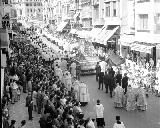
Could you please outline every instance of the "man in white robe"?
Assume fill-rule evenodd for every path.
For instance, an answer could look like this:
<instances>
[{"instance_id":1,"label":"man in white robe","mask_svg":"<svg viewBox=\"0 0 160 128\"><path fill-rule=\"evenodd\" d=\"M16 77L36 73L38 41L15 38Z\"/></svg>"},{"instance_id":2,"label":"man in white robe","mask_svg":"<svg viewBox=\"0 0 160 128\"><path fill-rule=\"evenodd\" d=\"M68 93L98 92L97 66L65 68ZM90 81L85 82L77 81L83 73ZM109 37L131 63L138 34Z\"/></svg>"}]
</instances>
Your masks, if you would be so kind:
<instances>
[{"instance_id":1,"label":"man in white robe","mask_svg":"<svg viewBox=\"0 0 160 128\"><path fill-rule=\"evenodd\" d=\"M140 88L139 86L138 91L137 102L137 106L139 110L145 111L147 109L147 105L146 94L145 90L140 84Z\"/></svg>"},{"instance_id":2,"label":"man in white robe","mask_svg":"<svg viewBox=\"0 0 160 128\"><path fill-rule=\"evenodd\" d=\"M62 71L59 66L58 66L56 70L56 74L59 78L62 82L62 80L63 75Z\"/></svg>"},{"instance_id":3,"label":"man in white robe","mask_svg":"<svg viewBox=\"0 0 160 128\"><path fill-rule=\"evenodd\" d=\"M65 80L65 85L68 90L71 91L72 82L71 79L72 78L70 73L68 72L66 72L64 80Z\"/></svg>"},{"instance_id":4,"label":"man in white robe","mask_svg":"<svg viewBox=\"0 0 160 128\"><path fill-rule=\"evenodd\" d=\"M75 97L78 101L79 97L79 88L80 82L77 80L75 80L72 87L73 87L75 95Z\"/></svg>"},{"instance_id":5,"label":"man in white robe","mask_svg":"<svg viewBox=\"0 0 160 128\"><path fill-rule=\"evenodd\" d=\"M63 72L67 69L67 61L64 59L62 59L60 66Z\"/></svg>"},{"instance_id":6,"label":"man in white robe","mask_svg":"<svg viewBox=\"0 0 160 128\"><path fill-rule=\"evenodd\" d=\"M55 65L60 66L61 62L61 60L60 59L56 59L54 62L54 68L57 66Z\"/></svg>"},{"instance_id":7,"label":"man in white robe","mask_svg":"<svg viewBox=\"0 0 160 128\"><path fill-rule=\"evenodd\" d=\"M80 100L81 105L84 105L89 102L90 99L88 90L87 85L83 82L81 82L81 84L79 86Z\"/></svg>"},{"instance_id":8,"label":"man in white robe","mask_svg":"<svg viewBox=\"0 0 160 128\"><path fill-rule=\"evenodd\" d=\"M72 77L76 77L76 64L77 63L73 62L70 67L71 67L71 73Z\"/></svg>"},{"instance_id":9,"label":"man in white robe","mask_svg":"<svg viewBox=\"0 0 160 128\"><path fill-rule=\"evenodd\" d=\"M101 73L102 71L105 75L105 73L107 67L107 63L104 61L102 61L99 63L101 68Z\"/></svg>"},{"instance_id":10,"label":"man in white robe","mask_svg":"<svg viewBox=\"0 0 160 128\"><path fill-rule=\"evenodd\" d=\"M123 99L124 91L122 87L117 83L117 86L114 91L115 92L114 101L114 105L115 107L119 107L119 108L123 107Z\"/></svg>"}]
</instances>

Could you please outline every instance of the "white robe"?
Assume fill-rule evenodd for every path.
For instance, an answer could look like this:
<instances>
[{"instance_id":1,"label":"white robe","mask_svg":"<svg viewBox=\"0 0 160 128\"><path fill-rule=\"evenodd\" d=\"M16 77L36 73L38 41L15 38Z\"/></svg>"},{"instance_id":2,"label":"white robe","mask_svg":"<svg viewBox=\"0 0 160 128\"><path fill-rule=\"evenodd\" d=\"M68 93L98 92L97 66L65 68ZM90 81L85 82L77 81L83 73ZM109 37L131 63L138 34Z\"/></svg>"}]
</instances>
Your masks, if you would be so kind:
<instances>
[{"instance_id":1,"label":"white robe","mask_svg":"<svg viewBox=\"0 0 160 128\"><path fill-rule=\"evenodd\" d=\"M90 100L88 89L86 84L85 83L81 83L79 86L79 90L80 96L79 95L80 99L80 102L89 102Z\"/></svg>"},{"instance_id":2,"label":"white robe","mask_svg":"<svg viewBox=\"0 0 160 128\"><path fill-rule=\"evenodd\" d=\"M72 83L71 79L71 75L69 74L65 76L65 83L66 87L70 92Z\"/></svg>"},{"instance_id":3,"label":"white robe","mask_svg":"<svg viewBox=\"0 0 160 128\"><path fill-rule=\"evenodd\" d=\"M71 65L71 75L74 77L76 77L76 63L73 62Z\"/></svg>"}]
</instances>

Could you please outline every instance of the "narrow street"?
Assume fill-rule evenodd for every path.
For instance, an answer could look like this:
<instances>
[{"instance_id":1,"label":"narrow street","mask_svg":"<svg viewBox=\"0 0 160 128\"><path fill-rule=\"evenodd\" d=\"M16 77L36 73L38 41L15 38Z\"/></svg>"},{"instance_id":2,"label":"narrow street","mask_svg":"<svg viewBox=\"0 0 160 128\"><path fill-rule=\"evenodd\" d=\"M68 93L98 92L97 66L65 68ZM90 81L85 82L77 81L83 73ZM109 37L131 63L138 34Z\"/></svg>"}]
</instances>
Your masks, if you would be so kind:
<instances>
[{"instance_id":1,"label":"narrow street","mask_svg":"<svg viewBox=\"0 0 160 128\"><path fill-rule=\"evenodd\" d=\"M81 77L81 81L83 81L88 85L90 96L90 101L88 105L84 107L82 107L85 117L85 118L90 117L95 118L94 105L96 104L96 100L99 99L100 99L102 104L104 105L105 111L104 110L105 116L106 128L112 128L114 123L115 123L115 117L116 115L120 115L121 117L121 121L125 123L126 128L159 128L160 126L160 101L158 97L150 96L148 99L148 107L147 111L144 112L140 111L127 112L126 110L122 109L115 109L113 106L113 98L111 99L109 95L105 93L105 87L103 91L102 90L98 90L98 84L95 79L95 76L93 75L89 75L91 76L83 76ZM25 106L25 99L27 95L27 94L22 93L20 101L13 105L11 105L10 115L10 119L14 119L18 122L16 122L16 127L20 126L20 123L24 118L27 122L27 128L39 128L39 122L40 115L35 112L33 112L33 121L29 121L28 118L27 109Z\"/></svg>"},{"instance_id":2,"label":"narrow street","mask_svg":"<svg viewBox=\"0 0 160 128\"><path fill-rule=\"evenodd\" d=\"M115 121L115 116L117 115L121 116L121 121L125 123L126 128L159 128L160 126L160 101L159 97L151 96L147 99L148 101L148 107L147 111L131 111L129 112L123 109L115 109L113 106L113 98L110 98L109 94L106 94L105 91L105 87L103 91L102 90L98 90L98 82L96 82L94 74L89 76L85 76L81 77L81 81L83 81L88 85L90 96L90 103L85 107L83 109L84 112L86 117L93 117L95 118L93 107L94 106L95 106L97 98L98 99L100 99L102 104L103 104L105 109L104 113L106 125L106 128L112 128L116 120Z\"/></svg>"}]
</instances>

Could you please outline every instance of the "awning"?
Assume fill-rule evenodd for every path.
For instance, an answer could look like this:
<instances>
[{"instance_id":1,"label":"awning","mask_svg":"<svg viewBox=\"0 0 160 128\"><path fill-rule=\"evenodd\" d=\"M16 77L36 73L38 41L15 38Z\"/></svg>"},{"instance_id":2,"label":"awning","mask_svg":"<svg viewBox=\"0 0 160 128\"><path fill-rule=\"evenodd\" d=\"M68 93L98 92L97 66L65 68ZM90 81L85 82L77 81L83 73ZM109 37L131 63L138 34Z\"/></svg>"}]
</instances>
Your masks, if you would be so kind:
<instances>
[{"instance_id":1,"label":"awning","mask_svg":"<svg viewBox=\"0 0 160 128\"><path fill-rule=\"evenodd\" d=\"M106 46L105 42L109 40L115 33L118 29L120 27L118 26L116 27L112 30L107 30L105 34L102 38L103 45L104 43Z\"/></svg>"},{"instance_id":2,"label":"awning","mask_svg":"<svg viewBox=\"0 0 160 128\"><path fill-rule=\"evenodd\" d=\"M76 34L77 30L75 29L71 29L70 34Z\"/></svg>"},{"instance_id":3,"label":"awning","mask_svg":"<svg viewBox=\"0 0 160 128\"><path fill-rule=\"evenodd\" d=\"M107 26L105 26L103 27L102 28L98 34L97 35L97 39L96 37L95 42L102 44L104 44L100 41L105 34L107 29Z\"/></svg>"},{"instance_id":4,"label":"awning","mask_svg":"<svg viewBox=\"0 0 160 128\"><path fill-rule=\"evenodd\" d=\"M93 42L94 42L98 34L100 33L102 28L93 28L90 32L90 37L91 37Z\"/></svg>"},{"instance_id":5,"label":"awning","mask_svg":"<svg viewBox=\"0 0 160 128\"><path fill-rule=\"evenodd\" d=\"M118 30L119 26L115 27L113 30L107 29L107 25L106 27L103 27L101 31L97 36L96 42L101 44L106 45L106 41L108 41L114 34L117 30Z\"/></svg>"},{"instance_id":6,"label":"awning","mask_svg":"<svg viewBox=\"0 0 160 128\"><path fill-rule=\"evenodd\" d=\"M141 44L133 43L135 44L133 44L129 47L131 47L131 50L133 50L137 51L151 54L151 49L155 46L149 46Z\"/></svg>"},{"instance_id":7,"label":"awning","mask_svg":"<svg viewBox=\"0 0 160 128\"><path fill-rule=\"evenodd\" d=\"M58 25L57 31L62 32L62 31L66 26L68 23L69 22L64 22L60 23L60 25Z\"/></svg>"},{"instance_id":8,"label":"awning","mask_svg":"<svg viewBox=\"0 0 160 128\"><path fill-rule=\"evenodd\" d=\"M130 46L135 40L135 36L133 35L122 35L119 40L118 40L121 45L126 46Z\"/></svg>"},{"instance_id":9,"label":"awning","mask_svg":"<svg viewBox=\"0 0 160 128\"><path fill-rule=\"evenodd\" d=\"M1 48L8 48L9 44L9 35L7 30L5 29L0 28L0 38Z\"/></svg>"}]
</instances>

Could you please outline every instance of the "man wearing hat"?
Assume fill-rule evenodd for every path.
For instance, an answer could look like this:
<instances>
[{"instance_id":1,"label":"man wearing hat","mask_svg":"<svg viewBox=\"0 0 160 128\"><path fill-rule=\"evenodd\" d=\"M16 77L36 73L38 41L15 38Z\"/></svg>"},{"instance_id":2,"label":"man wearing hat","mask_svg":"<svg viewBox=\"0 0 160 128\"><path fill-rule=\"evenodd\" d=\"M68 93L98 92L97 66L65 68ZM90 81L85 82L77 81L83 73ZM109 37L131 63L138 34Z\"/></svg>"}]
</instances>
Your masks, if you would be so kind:
<instances>
[{"instance_id":1,"label":"man wearing hat","mask_svg":"<svg viewBox=\"0 0 160 128\"><path fill-rule=\"evenodd\" d=\"M11 126L10 124L9 128L15 128L15 126L16 120L11 120Z\"/></svg>"},{"instance_id":2,"label":"man wearing hat","mask_svg":"<svg viewBox=\"0 0 160 128\"><path fill-rule=\"evenodd\" d=\"M116 121L118 121L114 124L113 128L125 128L124 123L120 121L120 116L116 116Z\"/></svg>"}]
</instances>

